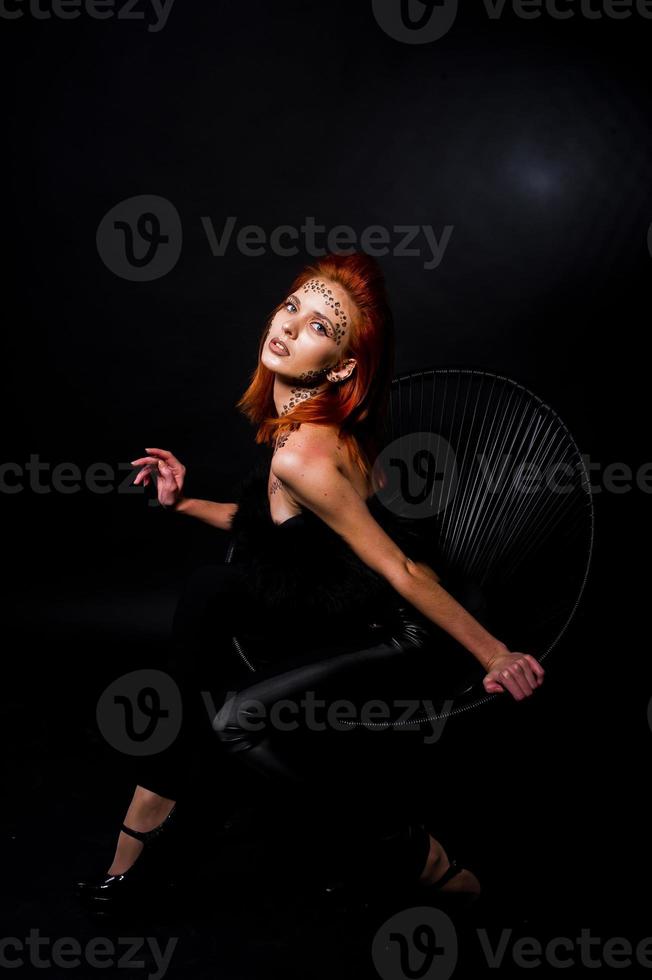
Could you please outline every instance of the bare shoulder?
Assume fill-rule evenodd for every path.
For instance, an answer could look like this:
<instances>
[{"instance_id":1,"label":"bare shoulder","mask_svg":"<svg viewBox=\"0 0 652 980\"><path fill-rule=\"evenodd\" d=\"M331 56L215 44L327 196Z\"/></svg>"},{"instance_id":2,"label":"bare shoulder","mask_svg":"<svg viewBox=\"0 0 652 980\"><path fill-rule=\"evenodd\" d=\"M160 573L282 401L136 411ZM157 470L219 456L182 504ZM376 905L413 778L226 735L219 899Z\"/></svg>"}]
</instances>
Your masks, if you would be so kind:
<instances>
[{"instance_id":1,"label":"bare shoulder","mask_svg":"<svg viewBox=\"0 0 652 980\"><path fill-rule=\"evenodd\" d=\"M345 467L339 464L339 456L336 448L337 440L334 433L315 432L312 425L303 436L303 424L299 432L293 433L282 448L272 458L273 471L297 506L310 509L332 526L336 524L340 534L343 514L352 515L359 512L354 505L359 503L366 510L365 502L350 480Z\"/></svg>"},{"instance_id":2,"label":"bare shoulder","mask_svg":"<svg viewBox=\"0 0 652 980\"><path fill-rule=\"evenodd\" d=\"M271 463L272 472L282 480L281 470L296 469L312 463L332 463L336 468L340 468L345 455L345 448L336 431L336 427L304 422L296 425L290 430L282 434L277 441Z\"/></svg>"},{"instance_id":3,"label":"bare shoulder","mask_svg":"<svg viewBox=\"0 0 652 980\"><path fill-rule=\"evenodd\" d=\"M301 430L292 433L281 450L276 453L272 461L274 472L296 505L311 510L350 546L359 558L398 588L407 573L407 559L399 547L374 518L364 498L350 479L344 466L338 465L337 438L335 433L314 432L315 426L308 427L304 436L302 424Z\"/></svg>"}]
</instances>

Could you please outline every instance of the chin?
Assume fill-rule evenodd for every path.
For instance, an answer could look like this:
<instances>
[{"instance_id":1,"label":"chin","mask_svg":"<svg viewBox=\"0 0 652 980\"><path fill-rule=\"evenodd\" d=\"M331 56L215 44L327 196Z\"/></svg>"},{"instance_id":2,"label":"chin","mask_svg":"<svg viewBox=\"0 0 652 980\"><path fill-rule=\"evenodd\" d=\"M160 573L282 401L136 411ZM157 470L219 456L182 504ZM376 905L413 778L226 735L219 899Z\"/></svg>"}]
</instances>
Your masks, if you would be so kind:
<instances>
[{"instance_id":1,"label":"chin","mask_svg":"<svg viewBox=\"0 0 652 980\"><path fill-rule=\"evenodd\" d=\"M275 357L272 353L265 349L260 359L262 364L275 374L283 375L282 365L278 363L281 358Z\"/></svg>"}]
</instances>

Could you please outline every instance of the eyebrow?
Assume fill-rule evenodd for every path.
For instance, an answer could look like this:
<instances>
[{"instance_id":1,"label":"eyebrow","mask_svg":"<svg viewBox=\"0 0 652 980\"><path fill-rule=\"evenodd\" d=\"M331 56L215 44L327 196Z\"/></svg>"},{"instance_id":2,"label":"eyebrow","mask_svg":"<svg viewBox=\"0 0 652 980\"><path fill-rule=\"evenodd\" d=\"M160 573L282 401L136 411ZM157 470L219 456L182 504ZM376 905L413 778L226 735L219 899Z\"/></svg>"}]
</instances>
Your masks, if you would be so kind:
<instances>
[{"instance_id":1,"label":"eyebrow","mask_svg":"<svg viewBox=\"0 0 652 980\"><path fill-rule=\"evenodd\" d=\"M320 317L327 321L334 333L334 327L332 321L324 314L318 311L314 310L311 312L316 316ZM301 302L298 297L294 293L287 299L295 301L297 306L301 309Z\"/></svg>"}]
</instances>

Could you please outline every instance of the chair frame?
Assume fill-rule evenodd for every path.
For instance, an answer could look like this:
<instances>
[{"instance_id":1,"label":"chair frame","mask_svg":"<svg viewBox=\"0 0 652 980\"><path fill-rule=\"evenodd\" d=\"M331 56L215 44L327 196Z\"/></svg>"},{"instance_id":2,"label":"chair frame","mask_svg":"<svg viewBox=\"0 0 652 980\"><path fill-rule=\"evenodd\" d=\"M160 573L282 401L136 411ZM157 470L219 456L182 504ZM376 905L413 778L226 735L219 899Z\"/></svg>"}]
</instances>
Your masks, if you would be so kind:
<instances>
[{"instance_id":1,"label":"chair frame","mask_svg":"<svg viewBox=\"0 0 652 980\"><path fill-rule=\"evenodd\" d=\"M583 488L587 493L589 517L589 543L586 565L577 596L561 628L546 649L536 656L539 661L545 660L564 636L576 612L585 590L593 554L595 518L588 471L574 439L556 411L526 386L503 374L498 374L479 368L434 367L407 373L396 377L391 383L391 392L400 391L400 386L407 383L412 385L417 381L436 376L460 376L464 375L495 380L509 384L527 395L543 410L551 414L564 432L581 465ZM435 715L428 714L412 720L415 725L454 716L495 700L500 695L486 693L481 682L473 681L471 685L455 697L460 702L452 708ZM256 673L256 668L249 659L242 643L237 636L232 636L232 644L237 654L252 673ZM225 560L228 564L232 561L235 548L234 542L230 540ZM388 414L388 423L390 431L395 427L391 409L391 396L390 392L390 410ZM353 727L362 723L348 721ZM373 722L366 722L365 727L373 726ZM379 721L378 726L386 724Z\"/></svg>"}]
</instances>

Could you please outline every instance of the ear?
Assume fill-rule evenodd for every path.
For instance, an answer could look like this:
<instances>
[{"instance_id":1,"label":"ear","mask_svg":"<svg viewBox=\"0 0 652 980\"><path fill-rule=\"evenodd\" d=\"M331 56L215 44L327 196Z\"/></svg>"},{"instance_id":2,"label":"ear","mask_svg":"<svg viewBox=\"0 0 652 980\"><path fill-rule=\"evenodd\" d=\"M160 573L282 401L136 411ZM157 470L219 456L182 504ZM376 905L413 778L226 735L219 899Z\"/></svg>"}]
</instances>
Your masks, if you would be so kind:
<instances>
[{"instance_id":1,"label":"ear","mask_svg":"<svg viewBox=\"0 0 652 980\"><path fill-rule=\"evenodd\" d=\"M331 369L326 376L329 381L338 382L344 381L352 374L355 369L357 362L355 358L348 358L343 361L335 368Z\"/></svg>"}]
</instances>

